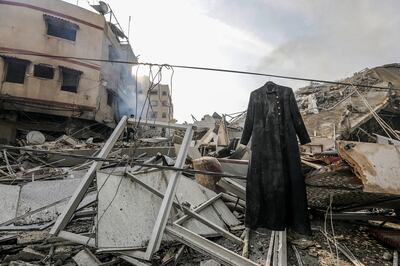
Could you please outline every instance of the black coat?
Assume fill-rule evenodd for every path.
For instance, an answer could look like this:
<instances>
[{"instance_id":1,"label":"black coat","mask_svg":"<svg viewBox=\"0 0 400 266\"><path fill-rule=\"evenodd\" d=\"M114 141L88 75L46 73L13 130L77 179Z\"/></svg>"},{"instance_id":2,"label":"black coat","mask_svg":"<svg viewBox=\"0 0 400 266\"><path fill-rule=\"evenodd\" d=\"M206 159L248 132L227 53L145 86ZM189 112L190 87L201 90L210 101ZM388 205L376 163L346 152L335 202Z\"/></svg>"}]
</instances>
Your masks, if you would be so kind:
<instances>
[{"instance_id":1,"label":"black coat","mask_svg":"<svg viewBox=\"0 0 400 266\"><path fill-rule=\"evenodd\" d=\"M292 89L268 82L264 86L251 93L241 143L247 145L252 136L251 147L252 153L247 176L246 195L246 213L245 222L246 226L252 228L263 227L272 230L280 231L290 227L301 234L311 234L308 212L304 177L302 176L299 149L296 134L302 144L310 143L310 139L298 108Z\"/></svg>"}]
</instances>

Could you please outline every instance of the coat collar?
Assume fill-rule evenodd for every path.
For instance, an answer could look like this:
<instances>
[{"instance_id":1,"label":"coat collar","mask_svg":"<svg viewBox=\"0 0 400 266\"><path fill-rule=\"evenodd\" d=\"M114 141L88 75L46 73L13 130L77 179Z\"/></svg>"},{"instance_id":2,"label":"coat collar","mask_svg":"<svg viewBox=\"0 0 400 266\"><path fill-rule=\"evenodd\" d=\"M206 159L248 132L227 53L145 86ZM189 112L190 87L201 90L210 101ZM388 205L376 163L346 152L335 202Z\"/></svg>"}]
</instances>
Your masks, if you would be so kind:
<instances>
[{"instance_id":1,"label":"coat collar","mask_svg":"<svg viewBox=\"0 0 400 266\"><path fill-rule=\"evenodd\" d=\"M265 83L264 87L264 91L267 93L275 93L277 90L277 85L274 83L270 81L266 82L268 83Z\"/></svg>"}]
</instances>

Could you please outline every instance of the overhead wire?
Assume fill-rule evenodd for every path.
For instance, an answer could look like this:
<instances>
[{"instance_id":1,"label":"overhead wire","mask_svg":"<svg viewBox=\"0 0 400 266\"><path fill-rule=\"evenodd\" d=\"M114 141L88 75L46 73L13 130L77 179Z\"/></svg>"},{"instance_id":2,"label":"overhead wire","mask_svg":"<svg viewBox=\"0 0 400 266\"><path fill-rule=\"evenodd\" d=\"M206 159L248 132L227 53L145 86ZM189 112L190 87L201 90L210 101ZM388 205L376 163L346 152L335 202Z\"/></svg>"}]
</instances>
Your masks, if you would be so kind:
<instances>
[{"instance_id":1,"label":"overhead wire","mask_svg":"<svg viewBox=\"0 0 400 266\"><path fill-rule=\"evenodd\" d=\"M352 87L361 99L370 112L373 116L377 122L382 128L387 136L391 139L393 138L393 136L398 140L400 140L400 136L397 133L385 120L381 118L371 106L368 102L366 98L362 95L355 85L352 85Z\"/></svg>"},{"instance_id":2,"label":"overhead wire","mask_svg":"<svg viewBox=\"0 0 400 266\"><path fill-rule=\"evenodd\" d=\"M34 55L33 56L52 58L55 59L68 59L99 62L111 63L128 64L134 65L163 66L167 66L175 68L195 70L209 71L230 73L239 74L259 76L263 76L272 78L287 79L293 80L313 82L340 85L351 86L354 85L348 82L338 81L332 81L320 79L312 78L299 77L295 76L281 75L267 73L255 72L239 70L197 66L184 65L164 64L144 62L131 61L115 60L102 59L90 58L71 56L67 56L44 54L39 54L34 52L22 51L18 52L14 51L0 51L0 53L7 54ZM371 85L357 84L357 86L368 88L382 89L386 90L390 89L395 90L400 90L399 88L393 88Z\"/></svg>"}]
</instances>

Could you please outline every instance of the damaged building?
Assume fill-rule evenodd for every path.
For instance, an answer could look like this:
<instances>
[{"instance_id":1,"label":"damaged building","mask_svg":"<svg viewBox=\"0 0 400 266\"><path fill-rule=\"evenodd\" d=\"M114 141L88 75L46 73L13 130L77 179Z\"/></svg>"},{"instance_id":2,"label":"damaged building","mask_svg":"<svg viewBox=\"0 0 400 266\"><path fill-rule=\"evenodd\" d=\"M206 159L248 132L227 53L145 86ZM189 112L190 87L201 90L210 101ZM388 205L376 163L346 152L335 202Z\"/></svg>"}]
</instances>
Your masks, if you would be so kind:
<instances>
[{"instance_id":1,"label":"damaged building","mask_svg":"<svg viewBox=\"0 0 400 266\"><path fill-rule=\"evenodd\" d=\"M377 137L368 132L386 136L385 132L374 118L373 111L380 117L390 126L394 128L400 128L400 122L399 118L400 108L400 91L397 89L400 85L400 64L391 64L371 69L365 69L359 72L355 73L353 77L339 81L352 84L355 86L344 85L327 85L315 84L296 90L298 104L304 112L304 119L311 136L323 138L344 139L350 139L358 141L374 141ZM388 89L380 89L356 87L357 84L370 85L374 85L378 87L385 87Z\"/></svg>"},{"instance_id":2,"label":"damaged building","mask_svg":"<svg viewBox=\"0 0 400 266\"><path fill-rule=\"evenodd\" d=\"M301 170L304 174L313 235L306 238L298 237L292 232L245 228L247 175L252 151L247 146L239 144L247 114L243 111L231 114L213 113L191 123L178 124L173 118L172 88L159 83L163 65L141 63L150 67L159 67L159 76L133 78L131 66L138 63L129 43L110 7L102 2L92 6L97 13L61 1L45 0L0 0L0 109L0 141L12 143L15 138L18 145L0 144L0 265L22 266L43 265L164 265L232 265L236 266L279 265L398 265L398 251L400 247L400 89L400 64L392 64L363 70L348 78L333 82L320 82L295 90L297 102L312 142L300 146ZM119 64L114 61L124 61L130 64Z\"/></svg>"},{"instance_id":3,"label":"damaged building","mask_svg":"<svg viewBox=\"0 0 400 266\"><path fill-rule=\"evenodd\" d=\"M159 83L151 84L151 79L147 76L140 76L136 79L138 79L139 87L137 93L139 99L143 99L144 104L142 117L147 117L148 119L165 122L173 122L173 106L172 97L170 91L169 85ZM145 100L148 94L148 101Z\"/></svg>"},{"instance_id":4,"label":"damaged building","mask_svg":"<svg viewBox=\"0 0 400 266\"><path fill-rule=\"evenodd\" d=\"M110 7L104 3L97 7L98 13L62 1L40 0L35 1L15 0L11 1L0 1L0 21L2 26L0 30L0 112L0 138L2 142L13 142L15 138L32 130L37 130L58 136L64 133L70 134L79 131L76 136L104 138L124 114L131 114L134 107L135 97L135 84L130 65L116 64L107 61L123 60L135 62L136 58L128 39L120 27ZM93 61L89 58L107 60L105 61ZM51 55L64 55L59 57Z\"/></svg>"}]
</instances>

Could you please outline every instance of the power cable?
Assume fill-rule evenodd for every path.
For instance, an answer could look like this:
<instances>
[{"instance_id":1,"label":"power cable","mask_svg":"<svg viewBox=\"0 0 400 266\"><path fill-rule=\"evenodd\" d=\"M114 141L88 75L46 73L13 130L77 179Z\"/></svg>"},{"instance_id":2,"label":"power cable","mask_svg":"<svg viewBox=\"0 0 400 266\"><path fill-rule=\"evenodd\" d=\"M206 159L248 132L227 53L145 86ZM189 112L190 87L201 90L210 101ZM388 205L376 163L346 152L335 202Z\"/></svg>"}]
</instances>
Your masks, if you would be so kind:
<instances>
[{"instance_id":1,"label":"power cable","mask_svg":"<svg viewBox=\"0 0 400 266\"><path fill-rule=\"evenodd\" d=\"M137 62L133 61L110 60L102 59L88 58L69 56L52 55L48 54L43 54L32 52L16 52L0 51L1 53L10 54L31 55L35 56L51 58L56 59L69 59L78 60L99 62L110 63L129 64L134 65L143 65L164 67L166 66L176 68L196 70L209 71L221 72L239 74L262 76L274 78L295 80L322 83L339 85L350 86L355 85L349 82L331 81L311 78L297 77L293 76L279 75L266 73L245 71L239 70L217 68L183 65L162 64L156 63ZM356 84L360 87L389 90L388 89L396 90L400 90L400 89L370 85Z\"/></svg>"}]
</instances>

